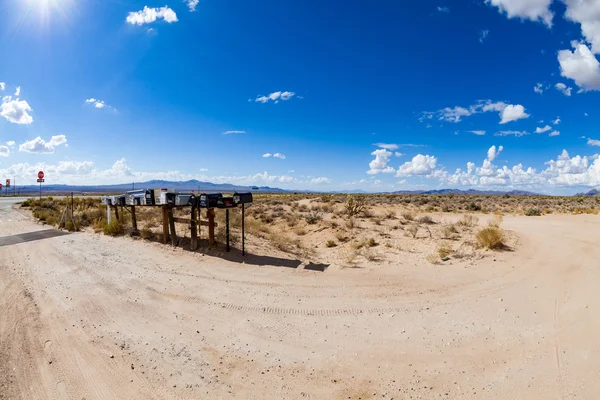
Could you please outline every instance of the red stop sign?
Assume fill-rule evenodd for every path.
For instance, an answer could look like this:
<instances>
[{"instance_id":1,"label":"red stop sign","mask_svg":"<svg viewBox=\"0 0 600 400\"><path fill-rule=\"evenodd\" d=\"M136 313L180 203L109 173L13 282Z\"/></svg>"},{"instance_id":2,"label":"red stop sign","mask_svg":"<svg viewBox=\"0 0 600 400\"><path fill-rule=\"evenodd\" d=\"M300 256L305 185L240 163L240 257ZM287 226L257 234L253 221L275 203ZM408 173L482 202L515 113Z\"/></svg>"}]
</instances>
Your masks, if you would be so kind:
<instances>
[{"instance_id":1,"label":"red stop sign","mask_svg":"<svg viewBox=\"0 0 600 400\"><path fill-rule=\"evenodd\" d=\"M38 174L38 179L43 179L44 177L44 173L43 171L39 171Z\"/></svg>"}]
</instances>

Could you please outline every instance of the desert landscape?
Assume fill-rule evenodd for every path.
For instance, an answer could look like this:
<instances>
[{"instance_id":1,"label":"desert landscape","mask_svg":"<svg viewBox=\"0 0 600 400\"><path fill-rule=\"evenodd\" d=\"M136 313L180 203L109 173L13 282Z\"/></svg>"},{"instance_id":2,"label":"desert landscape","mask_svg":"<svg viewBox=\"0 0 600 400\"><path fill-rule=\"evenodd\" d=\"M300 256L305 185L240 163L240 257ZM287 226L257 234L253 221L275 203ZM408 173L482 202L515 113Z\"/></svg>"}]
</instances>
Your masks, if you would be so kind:
<instances>
[{"instance_id":1,"label":"desert landscape","mask_svg":"<svg viewBox=\"0 0 600 400\"><path fill-rule=\"evenodd\" d=\"M232 209L232 253L223 251L223 212L217 211L219 245L211 248L202 240L199 251L190 252L188 226L177 224L179 242L176 248L159 242L157 217L153 208L138 207L140 236L132 236L126 212L108 225L105 208L94 198L75 199L76 234L52 229L67 201L63 199L0 200L0 321L0 399L224 398L401 399L460 398L594 398L600 387L595 377L600 369L600 326L593 317L600 310L598 250L593 239L600 225L595 198L560 197L360 195L260 195L246 212L246 257L239 250L239 213Z\"/></svg>"}]
</instances>

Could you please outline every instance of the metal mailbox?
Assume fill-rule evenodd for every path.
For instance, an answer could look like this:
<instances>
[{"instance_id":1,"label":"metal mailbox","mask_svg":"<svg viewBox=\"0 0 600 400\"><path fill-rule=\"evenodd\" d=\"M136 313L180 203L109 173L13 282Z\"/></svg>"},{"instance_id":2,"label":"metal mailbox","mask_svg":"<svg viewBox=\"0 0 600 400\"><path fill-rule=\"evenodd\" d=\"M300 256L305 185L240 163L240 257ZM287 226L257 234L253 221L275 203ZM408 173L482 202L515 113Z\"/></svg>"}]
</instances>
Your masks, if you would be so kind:
<instances>
[{"instance_id":1,"label":"metal mailbox","mask_svg":"<svg viewBox=\"0 0 600 400\"><path fill-rule=\"evenodd\" d=\"M248 192L249 193L234 193L233 195L233 199L236 204L248 204L253 202L253 200L252 193Z\"/></svg>"},{"instance_id":2,"label":"metal mailbox","mask_svg":"<svg viewBox=\"0 0 600 400\"><path fill-rule=\"evenodd\" d=\"M166 192L168 193L164 193L163 192L165 201L163 204L174 205L175 205L176 195L177 194L170 192Z\"/></svg>"},{"instance_id":3,"label":"metal mailbox","mask_svg":"<svg viewBox=\"0 0 600 400\"><path fill-rule=\"evenodd\" d=\"M120 195L118 196L113 196L112 205L125 206L126 204L126 196L124 195Z\"/></svg>"},{"instance_id":4,"label":"metal mailbox","mask_svg":"<svg viewBox=\"0 0 600 400\"><path fill-rule=\"evenodd\" d=\"M199 207L204 208L214 208L218 206L218 201L223 197L221 193L216 193L214 194L201 194L199 198L198 205Z\"/></svg>"},{"instance_id":5,"label":"metal mailbox","mask_svg":"<svg viewBox=\"0 0 600 400\"><path fill-rule=\"evenodd\" d=\"M180 194L176 194L175 201L175 205L178 206L188 206L193 204L195 200L195 196L192 194L188 194L178 193Z\"/></svg>"},{"instance_id":6,"label":"metal mailbox","mask_svg":"<svg viewBox=\"0 0 600 400\"><path fill-rule=\"evenodd\" d=\"M237 205L234 201L234 197L221 197L217 202L217 208L233 208L237 207Z\"/></svg>"}]
</instances>

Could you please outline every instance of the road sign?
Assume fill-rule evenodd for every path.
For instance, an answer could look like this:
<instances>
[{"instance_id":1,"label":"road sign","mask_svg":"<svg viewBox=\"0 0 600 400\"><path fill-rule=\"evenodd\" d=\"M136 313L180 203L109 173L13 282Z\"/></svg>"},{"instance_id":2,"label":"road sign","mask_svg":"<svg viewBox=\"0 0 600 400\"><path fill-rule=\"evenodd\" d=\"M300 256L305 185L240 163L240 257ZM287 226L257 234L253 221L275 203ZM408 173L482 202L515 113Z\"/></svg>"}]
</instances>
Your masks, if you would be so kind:
<instances>
[{"instance_id":1,"label":"road sign","mask_svg":"<svg viewBox=\"0 0 600 400\"><path fill-rule=\"evenodd\" d=\"M5 185L7 188L10 187L10 183L11 183L10 179L6 179L6 185Z\"/></svg>"},{"instance_id":2,"label":"road sign","mask_svg":"<svg viewBox=\"0 0 600 400\"><path fill-rule=\"evenodd\" d=\"M37 179L37 182L40 183L45 182L45 180L43 179Z\"/></svg>"},{"instance_id":3,"label":"road sign","mask_svg":"<svg viewBox=\"0 0 600 400\"><path fill-rule=\"evenodd\" d=\"M38 179L44 179L44 173L43 171L39 171L38 174Z\"/></svg>"}]
</instances>

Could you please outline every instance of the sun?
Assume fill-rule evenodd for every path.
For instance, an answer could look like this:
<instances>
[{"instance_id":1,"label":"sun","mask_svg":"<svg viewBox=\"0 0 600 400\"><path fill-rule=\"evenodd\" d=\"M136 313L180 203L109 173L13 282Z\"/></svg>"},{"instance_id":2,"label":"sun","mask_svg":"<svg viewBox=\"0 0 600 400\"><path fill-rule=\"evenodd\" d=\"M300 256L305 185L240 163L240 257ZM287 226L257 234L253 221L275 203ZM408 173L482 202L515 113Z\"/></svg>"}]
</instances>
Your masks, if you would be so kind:
<instances>
[{"instance_id":1,"label":"sun","mask_svg":"<svg viewBox=\"0 0 600 400\"><path fill-rule=\"evenodd\" d=\"M42 26L46 27L54 23L63 23L68 19L70 12L72 12L75 6L75 0L22 0L22 4L24 7L24 17L37 19Z\"/></svg>"}]
</instances>

